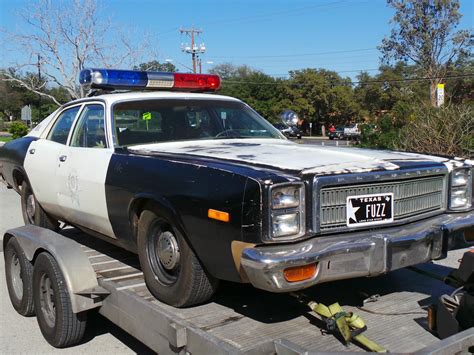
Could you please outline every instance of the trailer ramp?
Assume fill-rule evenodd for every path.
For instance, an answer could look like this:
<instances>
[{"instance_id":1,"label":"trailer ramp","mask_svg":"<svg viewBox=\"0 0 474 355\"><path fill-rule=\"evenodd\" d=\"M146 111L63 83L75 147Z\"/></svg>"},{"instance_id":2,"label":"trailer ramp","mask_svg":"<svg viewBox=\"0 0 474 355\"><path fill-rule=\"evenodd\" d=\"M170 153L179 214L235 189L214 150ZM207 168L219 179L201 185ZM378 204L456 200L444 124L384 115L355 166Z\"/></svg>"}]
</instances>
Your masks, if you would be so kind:
<instances>
[{"instance_id":1,"label":"trailer ramp","mask_svg":"<svg viewBox=\"0 0 474 355\"><path fill-rule=\"evenodd\" d=\"M338 339L322 330L324 324L305 306L289 295L271 293L255 289L248 285L222 283L219 291L209 303L184 309L178 309L162 303L155 299L147 289L135 255L97 239L88 236L74 229L62 231L64 235L80 243L97 275L99 284L110 292L98 312L157 352L161 353L222 354L230 353L269 354L274 353L297 354L307 352L359 352L364 350L352 343L346 346ZM307 295L322 303L328 304L338 301L345 310L358 313L366 322L368 329L364 334L391 352L403 353L419 351L427 347L435 347L440 340L427 330L425 306L433 302L442 294L452 292L452 288L441 282L407 269L402 269L380 277L348 280L319 285L305 291ZM421 266L441 274L448 274L451 268L430 264ZM373 302L363 303L364 298L376 294L381 295Z\"/></svg>"}]
</instances>

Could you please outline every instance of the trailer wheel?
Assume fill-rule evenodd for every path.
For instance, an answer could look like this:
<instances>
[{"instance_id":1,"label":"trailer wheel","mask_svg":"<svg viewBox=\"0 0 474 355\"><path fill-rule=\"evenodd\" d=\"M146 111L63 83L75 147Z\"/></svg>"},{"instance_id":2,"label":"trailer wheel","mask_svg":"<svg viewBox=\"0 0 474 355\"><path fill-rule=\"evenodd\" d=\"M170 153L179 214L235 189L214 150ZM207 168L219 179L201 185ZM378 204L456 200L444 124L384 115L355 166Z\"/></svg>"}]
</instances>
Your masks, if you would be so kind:
<instances>
[{"instance_id":1,"label":"trailer wheel","mask_svg":"<svg viewBox=\"0 0 474 355\"><path fill-rule=\"evenodd\" d=\"M21 186L21 205L23 218L26 225L31 224L46 228L52 230L57 231L59 227L59 223L47 214L38 203L35 196L29 183L25 179Z\"/></svg>"},{"instance_id":2,"label":"trailer wheel","mask_svg":"<svg viewBox=\"0 0 474 355\"><path fill-rule=\"evenodd\" d=\"M33 295L37 318L40 329L45 339L54 347L59 348L75 345L80 342L83 337L86 325L87 313L83 312L77 314L72 312L70 298L65 281L59 266L53 256L43 251L37 258L35 262L33 274Z\"/></svg>"},{"instance_id":3,"label":"trailer wheel","mask_svg":"<svg viewBox=\"0 0 474 355\"><path fill-rule=\"evenodd\" d=\"M34 307L32 287L33 266L27 258L23 250L16 239L13 236L8 242L5 248L4 254L6 282L10 299L15 310L20 314L24 316L30 316L34 315Z\"/></svg>"},{"instance_id":4,"label":"trailer wheel","mask_svg":"<svg viewBox=\"0 0 474 355\"><path fill-rule=\"evenodd\" d=\"M138 250L140 262L145 278L146 283L151 293L158 299L170 305L177 307L189 306L207 301L214 293L217 288L218 281L206 272L183 236L171 223L154 212L146 209L140 216L138 230Z\"/></svg>"}]
</instances>

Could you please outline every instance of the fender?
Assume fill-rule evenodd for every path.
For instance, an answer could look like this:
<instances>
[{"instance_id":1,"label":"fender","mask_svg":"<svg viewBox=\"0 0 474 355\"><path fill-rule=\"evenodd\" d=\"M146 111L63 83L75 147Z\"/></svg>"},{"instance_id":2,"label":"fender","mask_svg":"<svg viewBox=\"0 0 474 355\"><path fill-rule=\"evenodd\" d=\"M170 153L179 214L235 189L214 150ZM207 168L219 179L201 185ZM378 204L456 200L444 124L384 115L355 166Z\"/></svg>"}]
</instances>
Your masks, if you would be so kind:
<instances>
[{"instance_id":1,"label":"fender","mask_svg":"<svg viewBox=\"0 0 474 355\"><path fill-rule=\"evenodd\" d=\"M134 229L136 228L134 218L139 218L139 216L135 214L136 209L142 201L146 203L143 207L150 203L159 209L161 216L167 219L186 237L186 230L179 214L170 202L170 201L163 196L159 195L155 193L147 192L141 192L134 196L129 204L128 209L128 214L131 222ZM136 230L134 230L134 236L136 237ZM142 210L145 208L140 208Z\"/></svg>"},{"instance_id":2,"label":"fender","mask_svg":"<svg viewBox=\"0 0 474 355\"><path fill-rule=\"evenodd\" d=\"M4 249L10 238L16 238L25 253L27 259L33 262L39 252L45 251L51 254L57 262L65 279L71 302L73 312L77 313L98 307L102 305L101 301L97 299L97 295L107 294L108 292L98 285L96 275L85 253L81 251L80 245L76 242L50 230L32 225L25 226L8 230L5 234L3 241Z\"/></svg>"}]
</instances>

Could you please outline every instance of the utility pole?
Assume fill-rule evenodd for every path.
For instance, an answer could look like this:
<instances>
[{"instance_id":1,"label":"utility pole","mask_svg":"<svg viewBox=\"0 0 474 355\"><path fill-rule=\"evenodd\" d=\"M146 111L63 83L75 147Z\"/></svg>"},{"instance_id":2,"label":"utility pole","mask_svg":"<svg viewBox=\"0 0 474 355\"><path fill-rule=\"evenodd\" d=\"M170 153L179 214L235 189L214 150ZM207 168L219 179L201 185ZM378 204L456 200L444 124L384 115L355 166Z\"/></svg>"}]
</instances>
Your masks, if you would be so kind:
<instances>
[{"instance_id":1,"label":"utility pole","mask_svg":"<svg viewBox=\"0 0 474 355\"><path fill-rule=\"evenodd\" d=\"M38 85L41 85L41 58L39 52L37 58L38 59L37 63L38 73ZM38 121L41 120L41 111L42 99L41 95L37 95L39 96L38 101ZM33 122L31 120L31 126L33 126Z\"/></svg>"},{"instance_id":2,"label":"utility pole","mask_svg":"<svg viewBox=\"0 0 474 355\"><path fill-rule=\"evenodd\" d=\"M201 72L202 68L201 62L199 58L199 54L204 54L206 49L204 43L202 43L199 45L196 44L196 37L204 31L197 29L193 27L189 29L180 28L180 33L190 36L191 40L191 45L185 44L182 43L181 48L183 52L191 54L192 58L193 68L193 72L196 73L197 71L198 64Z\"/></svg>"}]
</instances>

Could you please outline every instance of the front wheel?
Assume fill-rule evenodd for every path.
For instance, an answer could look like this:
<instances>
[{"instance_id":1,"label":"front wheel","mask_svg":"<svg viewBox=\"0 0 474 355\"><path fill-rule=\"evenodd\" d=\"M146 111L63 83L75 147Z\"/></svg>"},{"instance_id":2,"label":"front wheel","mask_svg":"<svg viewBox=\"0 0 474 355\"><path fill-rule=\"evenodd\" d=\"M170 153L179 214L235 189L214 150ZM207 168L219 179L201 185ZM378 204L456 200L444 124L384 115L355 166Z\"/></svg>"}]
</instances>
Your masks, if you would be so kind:
<instances>
[{"instance_id":1,"label":"front wheel","mask_svg":"<svg viewBox=\"0 0 474 355\"><path fill-rule=\"evenodd\" d=\"M207 301L214 293L217 288L218 281L206 272L183 236L170 222L153 211L146 210L140 215L138 231L138 250L140 262L145 278L146 283L151 293L158 299L170 305L177 307L182 307L194 305Z\"/></svg>"},{"instance_id":2,"label":"front wheel","mask_svg":"<svg viewBox=\"0 0 474 355\"><path fill-rule=\"evenodd\" d=\"M58 221L49 216L42 208L37 201L32 189L30 185L27 181L24 181L21 186L21 205L23 218L26 225L30 224L56 231L59 229L59 225Z\"/></svg>"}]
</instances>

